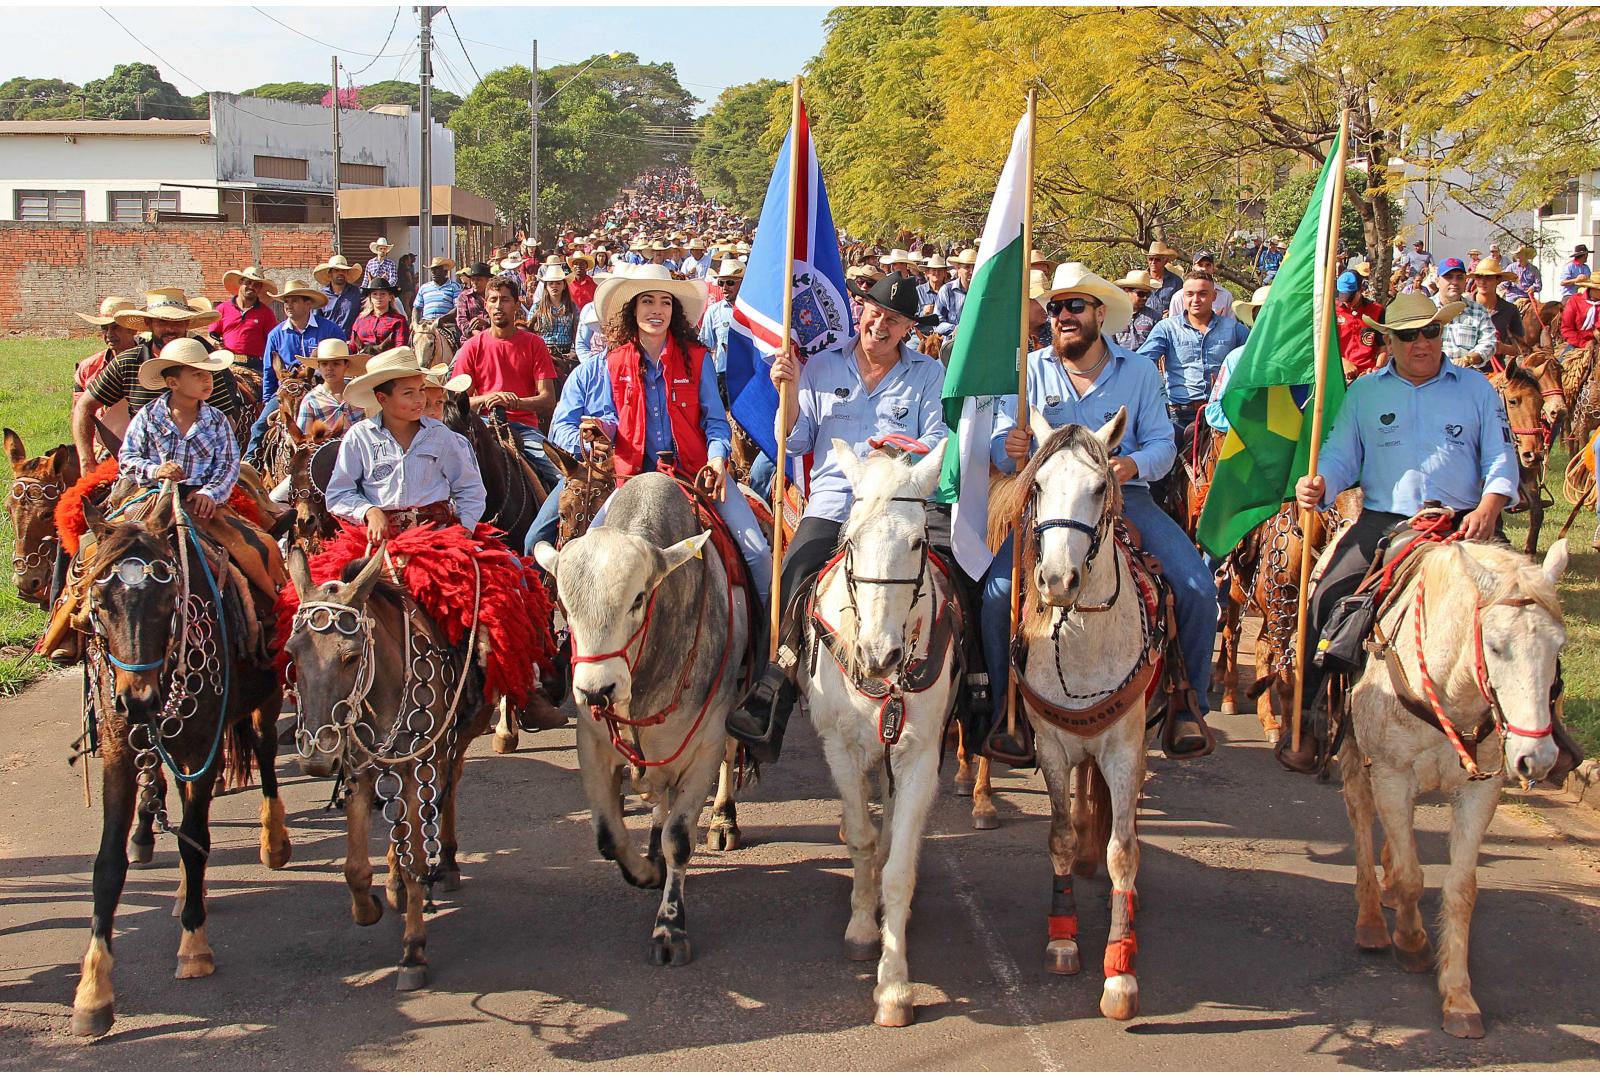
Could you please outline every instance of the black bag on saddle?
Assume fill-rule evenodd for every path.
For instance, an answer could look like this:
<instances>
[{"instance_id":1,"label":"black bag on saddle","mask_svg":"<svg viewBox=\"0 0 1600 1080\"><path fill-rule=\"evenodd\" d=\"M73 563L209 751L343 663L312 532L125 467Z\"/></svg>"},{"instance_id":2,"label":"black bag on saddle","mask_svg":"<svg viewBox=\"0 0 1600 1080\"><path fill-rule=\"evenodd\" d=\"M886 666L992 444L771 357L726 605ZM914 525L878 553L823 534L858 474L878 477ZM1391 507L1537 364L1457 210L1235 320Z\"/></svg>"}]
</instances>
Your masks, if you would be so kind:
<instances>
[{"instance_id":1,"label":"black bag on saddle","mask_svg":"<svg viewBox=\"0 0 1600 1080\"><path fill-rule=\"evenodd\" d=\"M1329 674L1337 673L1354 676L1359 674L1365 663L1365 643L1370 638L1376 617L1377 595L1371 590L1344 597L1336 603L1316 647L1314 662L1322 672Z\"/></svg>"}]
</instances>

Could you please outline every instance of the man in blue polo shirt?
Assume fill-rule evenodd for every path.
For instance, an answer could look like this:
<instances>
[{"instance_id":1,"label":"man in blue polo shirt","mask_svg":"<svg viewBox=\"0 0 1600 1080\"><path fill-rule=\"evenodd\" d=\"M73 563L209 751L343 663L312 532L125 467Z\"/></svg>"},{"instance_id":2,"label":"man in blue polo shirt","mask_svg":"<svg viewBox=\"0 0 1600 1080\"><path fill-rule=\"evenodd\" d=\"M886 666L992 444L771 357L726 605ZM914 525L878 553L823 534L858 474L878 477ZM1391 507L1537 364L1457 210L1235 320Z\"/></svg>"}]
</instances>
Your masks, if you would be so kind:
<instances>
[{"instance_id":1,"label":"man in blue polo shirt","mask_svg":"<svg viewBox=\"0 0 1600 1080\"><path fill-rule=\"evenodd\" d=\"M291 278L286 281L278 297L288 317L268 334L263 359L263 403L261 413L252 427L245 455L248 459L255 454L266 431L271 414L277 410L278 376L274 361L286 370L297 370L300 366L299 356L315 356L317 344L324 339L344 338L340 328L320 312L326 296L309 282Z\"/></svg>"},{"instance_id":2,"label":"man in blue polo shirt","mask_svg":"<svg viewBox=\"0 0 1600 1080\"><path fill-rule=\"evenodd\" d=\"M1184 279L1182 290L1184 310L1182 315L1160 320L1137 352L1162 367L1165 377L1175 437L1182 442L1190 432L1197 413L1206 405L1213 383L1228 353L1246 342L1250 330L1231 315L1214 311L1215 284L1211 274L1192 269Z\"/></svg>"}]
</instances>

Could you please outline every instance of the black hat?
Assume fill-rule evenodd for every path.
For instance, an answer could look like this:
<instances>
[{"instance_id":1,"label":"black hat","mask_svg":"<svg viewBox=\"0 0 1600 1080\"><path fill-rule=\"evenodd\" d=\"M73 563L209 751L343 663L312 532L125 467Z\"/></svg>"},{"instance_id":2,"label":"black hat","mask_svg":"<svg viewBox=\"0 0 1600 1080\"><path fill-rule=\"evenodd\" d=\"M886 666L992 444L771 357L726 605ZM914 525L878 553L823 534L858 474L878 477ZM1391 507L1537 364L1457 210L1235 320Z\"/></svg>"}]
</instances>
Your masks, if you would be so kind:
<instances>
[{"instance_id":1,"label":"black hat","mask_svg":"<svg viewBox=\"0 0 1600 1080\"><path fill-rule=\"evenodd\" d=\"M847 288L854 297L870 302L913 321L919 329L926 329L937 324L937 316L923 316L920 312L921 304L915 280L908 276L889 274L875 282L870 289L863 290L853 282L847 283Z\"/></svg>"},{"instance_id":2,"label":"black hat","mask_svg":"<svg viewBox=\"0 0 1600 1080\"><path fill-rule=\"evenodd\" d=\"M362 290L364 294L370 294L372 291L380 289L393 293L397 292L395 284L388 279L374 276L368 285L364 286Z\"/></svg>"},{"instance_id":3,"label":"black hat","mask_svg":"<svg viewBox=\"0 0 1600 1080\"><path fill-rule=\"evenodd\" d=\"M470 278L477 277L492 277L493 273L486 262L479 261L470 265L463 271L461 271L462 275Z\"/></svg>"},{"instance_id":4,"label":"black hat","mask_svg":"<svg viewBox=\"0 0 1600 1080\"><path fill-rule=\"evenodd\" d=\"M1579 243L1573 250L1573 256L1586 256L1590 253L1590 249L1585 244Z\"/></svg>"}]
</instances>

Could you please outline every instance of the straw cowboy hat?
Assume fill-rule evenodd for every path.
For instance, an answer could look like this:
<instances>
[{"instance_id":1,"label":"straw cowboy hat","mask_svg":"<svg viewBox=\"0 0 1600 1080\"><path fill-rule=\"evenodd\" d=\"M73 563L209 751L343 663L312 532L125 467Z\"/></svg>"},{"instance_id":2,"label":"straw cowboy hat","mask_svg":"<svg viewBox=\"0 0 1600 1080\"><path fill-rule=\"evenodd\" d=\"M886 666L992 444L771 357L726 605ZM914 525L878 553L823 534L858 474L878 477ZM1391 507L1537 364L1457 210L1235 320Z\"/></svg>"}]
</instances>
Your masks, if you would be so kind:
<instances>
[{"instance_id":1,"label":"straw cowboy hat","mask_svg":"<svg viewBox=\"0 0 1600 1080\"><path fill-rule=\"evenodd\" d=\"M629 245L629 251L640 252L649 250L650 246L648 241L642 237L637 237Z\"/></svg>"},{"instance_id":2,"label":"straw cowboy hat","mask_svg":"<svg viewBox=\"0 0 1600 1080\"><path fill-rule=\"evenodd\" d=\"M1056 268L1050 289L1034 298L1045 304L1062 295L1069 293L1084 293L1102 302L1105 307L1101 330L1105 335L1112 336L1126 328L1134 314L1132 302L1120 288L1089 270L1083 263L1066 261Z\"/></svg>"},{"instance_id":3,"label":"straw cowboy hat","mask_svg":"<svg viewBox=\"0 0 1600 1080\"><path fill-rule=\"evenodd\" d=\"M231 294L236 292L242 279L257 282L266 286L265 293L271 299L277 291L277 286L271 279L267 278L262 270L255 266L249 266L241 270L232 270L224 274L222 284L225 291Z\"/></svg>"},{"instance_id":4,"label":"straw cowboy hat","mask_svg":"<svg viewBox=\"0 0 1600 1080\"><path fill-rule=\"evenodd\" d=\"M202 343L194 339L185 337L169 342L156 357L141 363L138 376L141 387L148 390L161 391L167 389L163 373L172 366L182 366L210 372L217 372L227 369L235 360L234 354L224 349L210 353Z\"/></svg>"},{"instance_id":5,"label":"straw cowboy hat","mask_svg":"<svg viewBox=\"0 0 1600 1080\"><path fill-rule=\"evenodd\" d=\"M648 250L654 253L658 252L663 253L667 253L674 250L673 246L664 240L658 239L649 245Z\"/></svg>"},{"instance_id":6,"label":"straw cowboy hat","mask_svg":"<svg viewBox=\"0 0 1600 1080\"><path fill-rule=\"evenodd\" d=\"M879 268L862 263L851 266L845 272L847 283L852 280L869 277L875 280L883 274Z\"/></svg>"},{"instance_id":7,"label":"straw cowboy hat","mask_svg":"<svg viewBox=\"0 0 1600 1080\"><path fill-rule=\"evenodd\" d=\"M1179 252L1160 240L1156 240L1151 243L1146 251L1147 256L1156 257L1174 258L1179 256Z\"/></svg>"},{"instance_id":8,"label":"straw cowboy hat","mask_svg":"<svg viewBox=\"0 0 1600 1080\"><path fill-rule=\"evenodd\" d=\"M962 250L958 255L949 258L948 263L949 267L964 266L975 266L978 254L976 249L970 247Z\"/></svg>"},{"instance_id":9,"label":"straw cowboy hat","mask_svg":"<svg viewBox=\"0 0 1600 1080\"><path fill-rule=\"evenodd\" d=\"M189 331L215 322L219 317L218 311L198 311L182 299L181 293L175 298L169 291L147 293L145 308L124 310L114 315L114 320L118 325L140 332L150 330L150 320L179 321L187 322Z\"/></svg>"},{"instance_id":10,"label":"straw cowboy hat","mask_svg":"<svg viewBox=\"0 0 1600 1080\"><path fill-rule=\"evenodd\" d=\"M592 269L596 264L596 258L592 255L581 252L574 252L568 256L569 265L575 274L582 264L582 269Z\"/></svg>"},{"instance_id":11,"label":"straw cowboy hat","mask_svg":"<svg viewBox=\"0 0 1600 1080\"><path fill-rule=\"evenodd\" d=\"M418 376L424 377L429 373L421 365L413 349L408 346L401 346L375 355L368 362L364 373L347 384L344 399L350 404L372 414L378 413L380 408L375 395L375 387L394 379Z\"/></svg>"},{"instance_id":12,"label":"straw cowboy hat","mask_svg":"<svg viewBox=\"0 0 1600 1080\"><path fill-rule=\"evenodd\" d=\"M935 253L923 261L922 265L924 269L931 270L947 270L951 267L943 255L939 253Z\"/></svg>"},{"instance_id":13,"label":"straw cowboy hat","mask_svg":"<svg viewBox=\"0 0 1600 1080\"><path fill-rule=\"evenodd\" d=\"M1575 277L1567 280L1564 284L1583 289L1596 290L1600 290L1600 278L1596 278L1593 274Z\"/></svg>"},{"instance_id":14,"label":"straw cowboy hat","mask_svg":"<svg viewBox=\"0 0 1600 1080\"><path fill-rule=\"evenodd\" d=\"M1517 251L1513 253L1513 258L1521 258L1525 260L1530 260L1536 257L1537 253L1536 249L1531 245L1525 245L1520 246Z\"/></svg>"},{"instance_id":15,"label":"straw cowboy hat","mask_svg":"<svg viewBox=\"0 0 1600 1080\"><path fill-rule=\"evenodd\" d=\"M1029 262L1030 266L1040 263L1050 264L1052 261L1044 256L1036 248L1030 251L1030 257Z\"/></svg>"},{"instance_id":16,"label":"straw cowboy hat","mask_svg":"<svg viewBox=\"0 0 1600 1080\"><path fill-rule=\"evenodd\" d=\"M1044 271L1033 269L1030 273L1029 295L1031 299L1038 300L1045 293L1049 291L1049 277Z\"/></svg>"},{"instance_id":17,"label":"straw cowboy hat","mask_svg":"<svg viewBox=\"0 0 1600 1080\"><path fill-rule=\"evenodd\" d=\"M297 355L296 360L302 364L335 359L347 360L347 376L353 378L365 373L371 354L351 354L347 344L343 339L332 338L320 341L312 355Z\"/></svg>"},{"instance_id":18,"label":"straw cowboy hat","mask_svg":"<svg viewBox=\"0 0 1600 1080\"><path fill-rule=\"evenodd\" d=\"M456 265L454 260L441 256L436 256L429 261L428 268L430 270L436 268L454 269Z\"/></svg>"},{"instance_id":19,"label":"straw cowboy hat","mask_svg":"<svg viewBox=\"0 0 1600 1080\"><path fill-rule=\"evenodd\" d=\"M466 393L473 387L473 378L470 374L464 373L449 378L450 365L442 363L423 370L426 385L454 393Z\"/></svg>"},{"instance_id":20,"label":"straw cowboy hat","mask_svg":"<svg viewBox=\"0 0 1600 1080\"><path fill-rule=\"evenodd\" d=\"M610 276L597 287L593 303L602 326L609 324L626 305L641 293L655 291L668 292L676 298L684 310L685 317L691 325L697 324L705 308L707 300L707 286L703 280L676 280L665 266L654 264L645 264L622 269Z\"/></svg>"},{"instance_id":21,"label":"straw cowboy hat","mask_svg":"<svg viewBox=\"0 0 1600 1080\"><path fill-rule=\"evenodd\" d=\"M919 260L908 251L896 248L890 251L883 261L887 265L892 266L900 264L915 266Z\"/></svg>"},{"instance_id":22,"label":"straw cowboy hat","mask_svg":"<svg viewBox=\"0 0 1600 1080\"><path fill-rule=\"evenodd\" d=\"M687 245L687 249L691 251L697 250L702 251L706 250L707 246L707 242L702 238L697 237L690 240Z\"/></svg>"},{"instance_id":23,"label":"straw cowboy hat","mask_svg":"<svg viewBox=\"0 0 1600 1080\"><path fill-rule=\"evenodd\" d=\"M1250 300L1236 300L1232 306L1234 317L1247 327L1253 327L1256 318L1265 302L1270 290L1270 286L1262 286L1255 290Z\"/></svg>"},{"instance_id":24,"label":"straw cowboy hat","mask_svg":"<svg viewBox=\"0 0 1600 1080\"><path fill-rule=\"evenodd\" d=\"M390 243L386 237L381 237L369 244L369 249L376 255L381 257L393 248L394 245Z\"/></svg>"},{"instance_id":25,"label":"straw cowboy hat","mask_svg":"<svg viewBox=\"0 0 1600 1080\"><path fill-rule=\"evenodd\" d=\"M1480 259L1476 265L1468 274L1472 277L1492 277L1502 281L1509 281L1517 278L1516 272L1503 268L1499 260L1491 256Z\"/></svg>"},{"instance_id":26,"label":"straw cowboy hat","mask_svg":"<svg viewBox=\"0 0 1600 1080\"><path fill-rule=\"evenodd\" d=\"M724 258L718 266L715 274L716 278L743 278L746 269L744 264L735 258Z\"/></svg>"},{"instance_id":27,"label":"straw cowboy hat","mask_svg":"<svg viewBox=\"0 0 1600 1080\"><path fill-rule=\"evenodd\" d=\"M1153 292L1157 289L1157 285L1151 278L1147 270L1143 269L1131 270L1121 278L1114 282L1117 287L1128 289L1141 289Z\"/></svg>"},{"instance_id":28,"label":"straw cowboy hat","mask_svg":"<svg viewBox=\"0 0 1600 1080\"><path fill-rule=\"evenodd\" d=\"M327 297L319 288L303 279L290 277L284 281L281 291L277 293L275 299L284 300L293 297L300 297L314 301L320 306L327 303Z\"/></svg>"},{"instance_id":29,"label":"straw cowboy hat","mask_svg":"<svg viewBox=\"0 0 1600 1080\"><path fill-rule=\"evenodd\" d=\"M212 300L208 297L202 295L187 299L187 305L194 310L202 312L216 311L216 306Z\"/></svg>"},{"instance_id":30,"label":"straw cowboy hat","mask_svg":"<svg viewBox=\"0 0 1600 1080\"><path fill-rule=\"evenodd\" d=\"M109 325L115 321L115 316L121 312L135 310L136 306L132 300L121 296L108 296L101 303L98 315L88 315L81 313L75 313L77 317L90 324L103 327Z\"/></svg>"},{"instance_id":31,"label":"straw cowboy hat","mask_svg":"<svg viewBox=\"0 0 1600 1080\"><path fill-rule=\"evenodd\" d=\"M343 255L335 254L326 262L317 266L313 272L314 279L319 283L325 285L329 284L333 275L337 273L347 280L353 275L359 277L364 273L361 268L351 266Z\"/></svg>"},{"instance_id":32,"label":"straw cowboy hat","mask_svg":"<svg viewBox=\"0 0 1600 1080\"><path fill-rule=\"evenodd\" d=\"M741 240L735 246L735 252L739 255L746 256L750 254L752 249L749 244Z\"/></svg>"},{"instance_id":33,"label":"straw cowboy hat","mask_svg":"<svg viewBox=\"0 0 1600 1080\"><path fill-rule=\"evenodd\" d=\"M1397 295L1384 310L1384 322L1377 321L1368 316L1362 316L1362 322L1370 328L1386 332L1418 328L1433 323L1445 324L1453 319L1465 309L1465 303L1460 300L1437 308L1432 299L1424 293L1412 292Z\"/></svg>"}]
</instances>

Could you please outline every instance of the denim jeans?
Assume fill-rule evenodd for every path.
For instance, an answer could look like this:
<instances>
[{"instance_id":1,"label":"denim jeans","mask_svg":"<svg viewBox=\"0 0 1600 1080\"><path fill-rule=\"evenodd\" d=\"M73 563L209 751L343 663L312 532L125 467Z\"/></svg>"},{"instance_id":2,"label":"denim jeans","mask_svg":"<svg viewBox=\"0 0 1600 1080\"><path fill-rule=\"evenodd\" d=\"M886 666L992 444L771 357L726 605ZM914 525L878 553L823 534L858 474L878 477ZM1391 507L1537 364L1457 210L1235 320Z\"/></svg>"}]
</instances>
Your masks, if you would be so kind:
<instances>
[{"instance_id":1,"label":"denim jeans","mask_svg":"<svg viewBox=\"0 0 1600 1080\"><path fill-rule=\"evenodd\" d=\"M565 477L561 477L554 487L549 490L545 500L539 508L526 536L524 553L531 556L537 543L541 541L554 545L557 539L560 521L559 514L559 500L566 483Z\"/></svg>"},{"instance_id":2,"label":"denim jeans","mask_svg":"<svg viewBox=\"0 0 1600 1080\"><path fill-rule=\"evenodd\" d=\"M248 458L256 453L267 430L270 416L278 411L278 399L276 393L264 401L260 414L252 426L248 443L242 457Z\"/></svg>"},{"instance_id":3,"label":"denim jeans","mask_svg":"<svg viewBox=\"0 0 1600 1080\"><path fill-rule=\"evenodd\" d=\"M1175 595L1179 645L1202 712L1207 711L1218 614L1215 582L1203 559L1182 529L1156 505L1145 487L1124 486L1124 515L1141 535L1141 545L1161 561L1164 577ZM985 659L988 666L996 720L1004 719L1006 690L1009 682L1010 594L1013 559L1012 540L1008 538L983 578L981 624Z\"/></svg>"},{"instance_id":4,"label":"denim jeans","mask_svg":"<svg viewBox=\"0 0 1600 1080\"><path fill-rule=\"evenodd\" d=\"M751 464L749 486L771 504L774 479L776 474L776 464L762 451Z\"/></svg>"}]
</instances>

